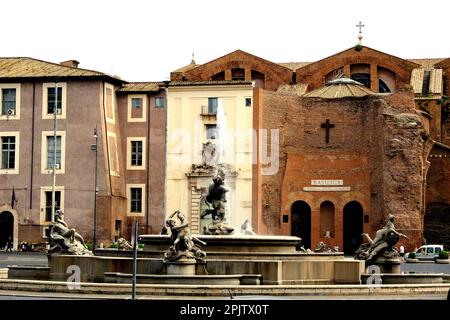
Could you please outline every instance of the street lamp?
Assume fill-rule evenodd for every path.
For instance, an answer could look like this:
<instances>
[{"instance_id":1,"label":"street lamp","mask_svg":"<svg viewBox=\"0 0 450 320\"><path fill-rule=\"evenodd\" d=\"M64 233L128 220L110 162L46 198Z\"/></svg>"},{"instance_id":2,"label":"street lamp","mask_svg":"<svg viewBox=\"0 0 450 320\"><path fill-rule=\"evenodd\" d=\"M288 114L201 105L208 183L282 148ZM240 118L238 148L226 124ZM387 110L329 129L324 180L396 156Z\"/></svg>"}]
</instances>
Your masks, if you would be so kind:
<instances>
[{"instance_id":1,"label":"street lamp","mask_svg":"<svg viewBox=\"0 0 450 320\"><path fill-rule=\"evenodd\" d=\"M94 202L94 215L93 220L94 218L93 243L93 252L95 253L97 238L97 205L98 183L98 174L97 176L98 169L97 171L98 163L98 140L97 125L94 130L94 134L93 136L95 139L95 144L91 144L91 150L96 152L95 153L95 181Z\"/></svg>"}]
</instances>

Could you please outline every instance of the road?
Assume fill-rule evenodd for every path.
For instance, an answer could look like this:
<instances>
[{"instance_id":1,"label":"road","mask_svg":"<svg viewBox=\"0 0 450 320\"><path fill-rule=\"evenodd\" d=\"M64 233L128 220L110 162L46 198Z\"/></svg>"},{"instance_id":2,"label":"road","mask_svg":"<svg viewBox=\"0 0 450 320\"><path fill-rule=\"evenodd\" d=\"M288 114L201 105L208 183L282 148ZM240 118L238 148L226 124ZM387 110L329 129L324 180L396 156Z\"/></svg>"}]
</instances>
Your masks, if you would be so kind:
<instances>
[{"instance_id":1,"label":"road","mask_svg":"<svg viewBox=\"0 0 450 320\"><path fill-rule=\"evenodd\" d=\"M439 273L450 274L450 264L440 264L433 262L421 262L417 263L402 263L401 266L401 271L407 273L405 272L412 273Z\"/></svg>"}]
</instances>

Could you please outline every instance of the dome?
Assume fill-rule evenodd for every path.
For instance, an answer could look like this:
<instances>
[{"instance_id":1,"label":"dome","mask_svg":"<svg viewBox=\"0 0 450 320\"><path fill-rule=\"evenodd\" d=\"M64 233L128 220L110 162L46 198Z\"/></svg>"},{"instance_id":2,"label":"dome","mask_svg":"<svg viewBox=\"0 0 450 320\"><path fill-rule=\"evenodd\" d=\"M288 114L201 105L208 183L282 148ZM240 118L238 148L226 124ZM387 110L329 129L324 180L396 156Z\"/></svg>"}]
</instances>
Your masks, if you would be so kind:
<instances>
[{"instance_id":1,"label":"dome","mask_svg":"<svg viewBox=\"0 0 450 320\"><path fill-rule=\"evenodd\" d=\"M330 81L324 86L303 95L303 97L315 97L329 99L335 99L349 97L362 97L374 95L378 94L369 89L359 82L349 78L339 78L334 80Z\"/></svg>"}]
</instances>

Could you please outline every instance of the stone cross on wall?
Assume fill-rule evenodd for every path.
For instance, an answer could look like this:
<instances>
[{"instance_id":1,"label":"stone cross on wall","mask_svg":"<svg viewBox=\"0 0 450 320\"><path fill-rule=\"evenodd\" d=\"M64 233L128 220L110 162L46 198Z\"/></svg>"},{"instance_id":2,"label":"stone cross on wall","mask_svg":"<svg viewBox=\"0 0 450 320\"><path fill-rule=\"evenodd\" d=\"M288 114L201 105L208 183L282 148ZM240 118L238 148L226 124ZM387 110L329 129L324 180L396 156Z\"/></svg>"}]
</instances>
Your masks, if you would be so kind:
<instances>
[{"instance_id":1,"label":"stone cross on wall","mask_svg":"<svg viewBox=\"0 0 450 320\"><path fill-rule=\"evenodd\" d=\"M330 123L330 120L328 119L327 118L325 122L321 124L321 127L325 129L326 130L325 141L327 143L329 143L329 139L330 129L335 127L335 125Z\"/></svg>"}]
</instances>

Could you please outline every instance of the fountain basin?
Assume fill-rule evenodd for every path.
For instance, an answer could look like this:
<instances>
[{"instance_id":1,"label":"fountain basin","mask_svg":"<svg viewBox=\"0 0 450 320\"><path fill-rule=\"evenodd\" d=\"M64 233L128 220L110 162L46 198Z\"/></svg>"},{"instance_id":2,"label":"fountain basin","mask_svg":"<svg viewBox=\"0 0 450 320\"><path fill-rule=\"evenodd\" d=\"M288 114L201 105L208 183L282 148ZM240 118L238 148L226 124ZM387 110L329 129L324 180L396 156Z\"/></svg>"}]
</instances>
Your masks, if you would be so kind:
<instances>
[{"instance_id":1,"label":"fountain basin","mask_svg":"<svg viewBox=\"0 0 450 320\"><path fill-rule=\"evenodd\" d=\"M380 276L382 280L382 284L434 284L443 283L444 274L428 274L424 273L418 274L402 274L362 274L361 279L363 284L367 283L368 278L372 276Z\"/></svg>"},{"instance_id":2,"label":"fountain basin","mask_svg":"<svg viewBox=\"0 0 450 320\"><path fill-rule=\"evenodd\" d=\"M259 252L278 253L292 253L296 252L295 246L302 240L300 238L292 236L273 236L251 235L194 235L199 239L207 243L207 245L202 249L207 252L225 252L252 253ZM165 251L171 244L169 235L139 235L139 241L144 244L144 251Z\"/></svg>"},{"instance_id":3,"label":"fountain basin","mask_svg":"<svg viewBox=\"0 0 450 320\"><path fill-rule=\"evenodd\" d=\"M136 276L138 284L160 284L193 285L257 285L261 284L261 275L244 275L240 274L228 275L157 275L137 274ZM132 274L108 272L105 272L105 282L112 283L132 283Z\"/></svg>"},{"instance_id":4,"label":"fountain basin","mask_svg":"<svg viewBox=\"0 0 450 320\"><path fill-rule=\"evenodd\" d=\"M7 274L8 279L20 279L41 280L45 280L49 279L50 267L37 266L15 265L9 265L8 268Z\"/></svg>"}]
</instances>

